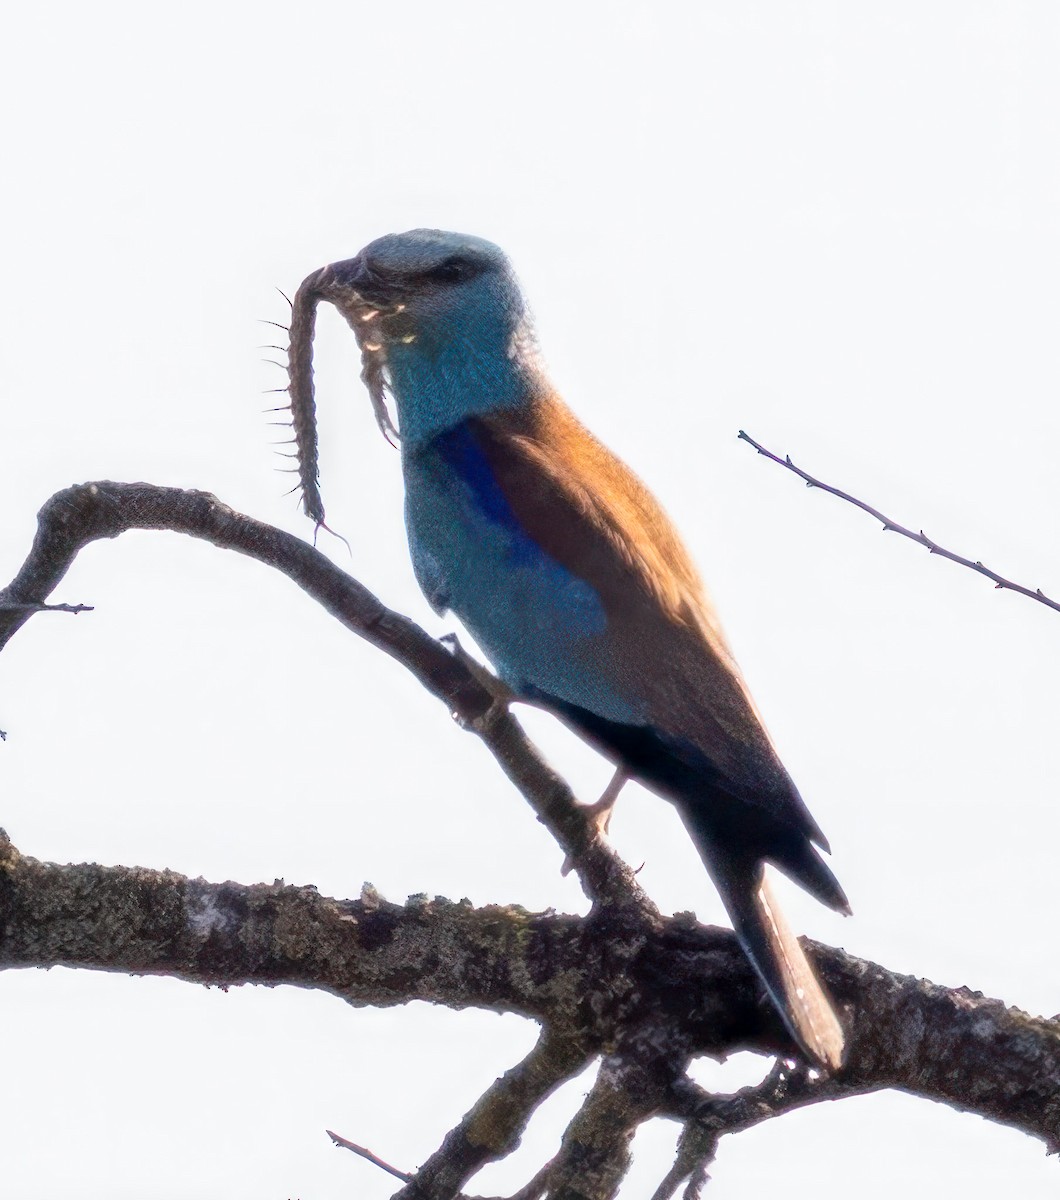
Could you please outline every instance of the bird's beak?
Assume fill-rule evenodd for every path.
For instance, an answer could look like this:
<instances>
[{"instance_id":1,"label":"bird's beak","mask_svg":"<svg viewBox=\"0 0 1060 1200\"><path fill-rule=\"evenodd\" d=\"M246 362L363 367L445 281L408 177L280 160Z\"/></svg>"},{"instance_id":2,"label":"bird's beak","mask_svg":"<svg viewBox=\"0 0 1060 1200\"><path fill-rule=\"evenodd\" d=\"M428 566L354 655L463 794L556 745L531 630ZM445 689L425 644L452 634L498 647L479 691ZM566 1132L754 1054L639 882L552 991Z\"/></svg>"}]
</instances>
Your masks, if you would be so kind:
<instances>
[{"instance_id":1,"label":"bird's beak","mask_svg":"<svg viewBox=\"0 0 1060 1200\"><path fill-rule=\"evenodd\" d=\"M353 258L330 264L316 273L313 285L320 298L326 299L340 308L353 307L386 307L394 300L389 289L369 271L362 258L359 254Z\"/></svg>"}]
</instances>

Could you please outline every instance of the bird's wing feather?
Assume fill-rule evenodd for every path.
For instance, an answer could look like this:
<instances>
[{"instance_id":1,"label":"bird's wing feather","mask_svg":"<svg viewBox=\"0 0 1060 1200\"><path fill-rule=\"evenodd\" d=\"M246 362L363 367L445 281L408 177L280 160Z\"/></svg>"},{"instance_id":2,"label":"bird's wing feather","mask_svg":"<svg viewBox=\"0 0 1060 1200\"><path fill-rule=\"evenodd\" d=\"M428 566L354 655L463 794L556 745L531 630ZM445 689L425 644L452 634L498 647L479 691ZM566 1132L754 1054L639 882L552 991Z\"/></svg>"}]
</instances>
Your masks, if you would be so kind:
<instances>
[{"instance_id":1,"label":"bird's wing feather","mask_svg":"<svg viewBox=\"0 0 1060 1200\"><path fill-rule=\"evenodd\" d=\"M685 623L703 618L714 626L719 646L730 655L708 609L701 582L684 547L665 513L636 476L576 421L566 408L553 401L544 416L539 405L519 421L490 417L472 418L468 424L489 468L491 483L520 527L540 549L572 573L590 582L612 610L646 600L669 620Z\"/></svg>"},{"instance_id":2,"label":"bird's wing feather","mask_svg":"<svg viewBox=\"0 0 1060 1200\"><path fill-rule=\"evenodd\" d=\"M415 575L421 589L434 612L440 617L450 608L449 588L441 565L430 552L415 536L413 525L407 524L409 549Z\"/></svg>"},{"instance_id":3,"label":"bird's wing feather","mask_svg":"<svg viewBox=\"0 0 1060 1200\"><path fill-rule=\"evenodd\" d=\"M600 597L607 616L607 631L591 649L594 668L611 676L607 683L638 694L646 722L674 745L687 744L707 759L734 798L769 809L816 838L818 833L778 757L731 654L691 560L669 518L634 473L600 443L557 400L549 400L514 421L510 418L476 417L468 424L489 466L491 479L517 525L544 553L590 585ZM538 690L548 694L547 677Z\"/></svg>"}]
</instances>

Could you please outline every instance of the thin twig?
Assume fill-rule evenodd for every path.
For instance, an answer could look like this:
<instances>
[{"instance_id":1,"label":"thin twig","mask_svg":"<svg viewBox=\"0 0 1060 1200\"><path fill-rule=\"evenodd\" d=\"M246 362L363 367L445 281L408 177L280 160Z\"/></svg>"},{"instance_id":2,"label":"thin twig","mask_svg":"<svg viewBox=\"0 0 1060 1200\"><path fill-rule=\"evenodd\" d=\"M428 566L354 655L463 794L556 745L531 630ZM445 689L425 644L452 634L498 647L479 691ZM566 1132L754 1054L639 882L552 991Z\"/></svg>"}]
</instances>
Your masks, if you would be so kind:
<instances>
[{"instance_id":1,"label":"thin twig","mask_svg":"<svg viewBox=\"0 0 1060 1200\"><path fill-rule=\"evenodd\" d=\"M407 1183L412 1179L411 1174L400 1170L385 1161L366 1148L350 1141L330 1130L326 1130L327 1135L337 1147L344 1148L365 1159L389 1174Z\"/></svg>"},{"instance_id":2,"label":"thin twig","mask_svg":"<svg viewBox=\"0 0 1060 1200\"><path fill-rule=\"evenodd\" d=\"M1060 602L1049 598L1039 589L1031 589L1001 576L977 560L973 561L943 547L926 536L922 530L914 531L897 523L869 504L810 475L794 464L789 456L781 457L765 448L743 431L739 430L738 437L752 446L760 454L791 471L805 481L808 487L821 489L855 506L881 522L884 532L895 532L927 549L931 553L947 559L978 573L991 580L997 589L1011 590L1038 602L1056 611L1060 611Z\"/></svg>"},{"instance_id":3,"label":"thin twig","mask_svg":"<svg viewBox=\"0 0 1060 1200\"><path fill-rule=\"evenodd\" d=\"M77 614L83 612L94 611L94 606L83 604L70 604L66 603L54 604L49 604L41 602L28 602L0 601L0 611L11 613L62 612Z\"/></svg>"},{"instance_id":4,"label":"thin twig","mask_svg":"<svg viewBox=\"0 0 1060 1200\"><path fill-rule=\"evenodd\" d=\"M464 1197L462 1193L456 1200L540 1200L545 1194L552 1165L551 1161L544 1165L526 1185L508 1198L472 1197ZM344 1148L363 1158L393 1176L407 1183L413 1179L412 1174L399 1170L367 1149L342 1137L331 1130L326 1130L327 1135L337 1147Z\"/></svg>"}]
</instances>

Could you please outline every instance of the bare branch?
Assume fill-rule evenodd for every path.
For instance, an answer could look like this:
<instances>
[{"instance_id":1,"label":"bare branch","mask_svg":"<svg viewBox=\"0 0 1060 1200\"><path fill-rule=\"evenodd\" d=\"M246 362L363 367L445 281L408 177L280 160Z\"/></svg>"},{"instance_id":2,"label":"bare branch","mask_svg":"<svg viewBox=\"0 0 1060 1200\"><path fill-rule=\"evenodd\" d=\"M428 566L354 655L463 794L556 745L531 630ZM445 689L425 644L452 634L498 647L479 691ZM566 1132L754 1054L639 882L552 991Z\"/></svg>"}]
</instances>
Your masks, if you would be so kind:
<instances>
[{"instance_id":1,"label":"bare branch","mask_svg":"<svg viewBox=\"0 0 1060 1200\"><path fill-rule=\"evenodd\" d=\"M693 1122L720 1135L749 1128L775 1115L826 1100L834 1100L864 1090L845 1083L842 1076L830 1077L800 1063L793 1064L779 1057L765 1078L758 1084L744 1088L733 1094L712 1094L685 1077L675 1082L665 1111L666 1115Z\"/></svg>"},{"instance_id":2,"label":"bare branch","mask_svg":"<svg viewBox=\"0 0 1060 1200\"><path fill-rule=\"evenodd\" d=\"M663 1114L685 1121L673 1166L653 1195L652 1200L670 1200L683 1181L688 1181L683 1200L697 1200L708 1179L707 1169L714 1160L721 1136L743 1131L783 1113L811 1104L857 1094L865 1089L847 1086L839 1079L820 1074L801 1064L793 1066L779 1058L762 1082L729 1095L711 1094L686 1077L676 1081Z\"/></svg>"},{"instance_id":3,"label":"bare branch","mask_svg":"<svg viewBox=\"0 0 1060 1200\"><path fill-rule=\"evenodd\" d=\"M497 1079L456 1127L447 1134L440 1148L409 1178L408 1185L397 1193L393 1200L456 1200L466 1182L486 1164L509 1155L516 1149L530 1117L543 1100L562 1083L583 1070L595 1053L595 1047L574 1036L558 1034L546 1026L534 1048L522 1062Z\"/></svg>"},{"instance_id":4,"label":"bare branch","mask_svg":"<svg viewBox=\"0 0 1060 1200\"><path fill-rule=\"evenodd\" d=\"M731 934L675 918L651 928L598 912L584 918L528 913L520 908L413 899L403 906L388 903L367 885L358 901L323 898L313 888L209 882L138 868L48 864L20 855L5 836L0 837L0 968L60 965L166 976L216 985L283 984L326 990L354 1005L392 1006L419 999L455 1008L476 1007L528 1016L579 1041L578 1054L611 1045L610 1059L631 1089L635 1082L644 1106L678 1119L704 1121L721 1101L672 1082L686 1054L722 1054L741 1049L790 1054L793 1049ZM827 1088L811 1079L787 1076L778 1110L891 1086L1008 1124L1060 1148L1060 1024L1023 1013L964 988L950 989L896 974L835 949L807 943L820 974L851 1021L849 1062ZM667 1088L658 1102L645 1080L649 1059Z\"/></svg>"},{"instance_id":5,"label":"bare branch","mask_svg":"<svg viewBox=\"0 0 1060 1200\"><path fill-rule=\"evenodd\" d=\"M684 1125L675 1163L655 1195L667 1200L686 1179L685 1200L698 1198L719 1138L803 1105L893 1086L1013 1126L1060 1149L1060 1026L974 994L902 977L833 949L808 944L815 964L850 1024L848 1064L832 1079L779 1067L760 1085L731 1096L710 1096L684 1076L691 1055L749 1049L768 1054L792 1054L791 1042L730 932L702 928L687 918L663 919L626 866L596 834L591 818L531 745L485 669L448 650L298 538L234 512L208 494L134 484L97 483L66 489L43 506L33 547L14 581L0 593L0 648L36 612L48 609L47 598L85 544L133 529L171 529L241 552L283 572L347 627L400 662L486 745L576 866L594 911L585 919L418 898L403 906L388 903L367 885L355 902L327 899L311 888L207 883L166 872L92 865L56 866L20 856L0 830L0 967L65 965L168 976L222 986L283 983L328 991L354 1005L396 1005L413 1000L515 1013L540 1021L544 1033L527 1059L498 1079L417 1172L409 1176L335 1134L335 1141L402 1179L404 1200L464 1200L463 1186L480 1167L512 1152L540 1101L599 1054L605 1054L595 1085L565 1134L559 1152L512 1200L611 1200L628 1167L630 1139L639 1124L658 1113ZM878 516L875 510L811 479L788 462L791 470ZM970 565L923 539L929 549Z\"/></svg>"},{"instance_id":6,"label":"bare branch","mask_svg":"<svg viewBox=\"0 0 1060 1200\"><path fill-rule=\"evenodd\" d=\"M658 911L640 887L632 871L602 839L564 781L547 764L508 709L448 649L407 618L387 608L372 593L301 539L230 509L207 492L103 481L70 487L49 499L38 514L38 530L31 551L15 579L0 594L0 649L33 614L65 575L77 554L89 543L134 529L172 530L247 555L284 573L345 626L404 665L429 692L443 701L464 726L477 734L576 867L583 889L592 900L635 911L650 921Z\"/></svg>"},{"instance_id":7,"label":"bare branch","mask_svg":"<svg viewBox=\"0 0 1060 1200\"><path fill-rule=\"evenodd\" d=\"M26 602L5 601L0 603L0 611L4 612L31 615L36 612L63 612L75 614L83 612L94 611L94 606L82 604L71 604L67 603L53 604Z\"/></svg>"},{"instance_id":8,"label":"bare branch","mask_svg":"<svg viewBox=\"0 0 1060 1200\"><path fill-rule=\"evenodd\" d=\"M674 1163L670 1170L652 1195L651 1200L670 1200L684 1181L688 1181L682 1200L699 1200L702 1188L709 1179L707 1168L715 1159L720 1134L691 1123L685 1125L680 1138Z\"/></svg>"},{"instance_id":9,"label":"bare branch","mask_svg":"<svg viewBox=\"0 0 1060 1200\"><path fill-rule=\"evenodd\" d=\"M637 1127L653 1115L665 1104L675 1080L682 1076L690 1056L690 1041L681 1025L656 1017L653 1021L621 1028L614 1049L602 1060L596 1081L584 1103L568 1127L550 1173L550 1196L555 1200L612 1200L630 1166L630 1144Z\"/></svg>"},{"instance_id":10,"label":"bare branch","mask_svg":"<svg viewBox=\"0 0 1060 1200\"><path fill-rule=\"evenodd\" d=\"M553 1166L553 1162L549 1160L525 1186L511 1196L507 1200L542 1200L548 1190L550 1177Z\"/></svg>"},{"instance_id":11,"label":"bare branch","mask_svg":"<svg viewBox=\"0 0 1060 1200\"><path fill-rule=\"evenodd\" d=\"M407 1183L414 1177L409 1173L396 1168L367 1149L342 1137L330 1130L325 1130L337 1147L347 1149L400 1180ZM547 1189L551 1163L546 1163L530 1182L511 1196L506 1198L472 1197L459 1196L456 1200L541 1200Z\"/></svg>"},{"instance_id":12,"label":"bare branch","mask_svg":"<svg viewBox=\"0 0 1060 1200\"><path fill-rule=\"evenodd\" d=\"M136 868L48 864L23 856L0 835L0 968L65 965L166 976L227 987L247 983L324 989L354 1005L396 1005L419 999L456 1008L478 1007L532 1017L547 1029L529 1057L493 1085L410 1182L402 1195L451 1200L477 1168L512 1151L537 1103L605 1047L607 1051L594 1089L568 1129L546 1179L551 1197L610 1198L626 1170L632 1131L655 1113L687 1125L672 1183L692 1172L688 1195L695 1196L718 1138L805 1104L894 1087L999 1121L1060 1147L1060 1025L1013 1010L964 988L948 990L811 943L816 966L851 1022L849 1064L833 1079L780 1067L760 1086L731 1096L711 1096L683 1077L690 1055L745 1050L792 1053L787 1038L731 934L675 918L651 927L602 911L578 918L418 898L402 906L388 903L367 885L353 902L322 897L311 887L217 884ZM541 1171L522 1194L542 1187Z\"/></svg>"},{"instance_id":13,"label":"bare branch","mask_svg":"<svg viewBox=\"0 0 1060 1200\"><path fill-rule=\"evenodd\" d=\"M328 899L311 888L275 883L248 886L186 878L173 872L82 864L59 866L22 856L0 831L0 968L59 965L157 975L227 987L248 983L291 985L327 991L354 1005L394 1006L418 999L459 1009L475 1007L570 1023L581 999L572 988L559 987L541 960L555 958L555 970L573 970L582 948L576 918L541 918L514 906L472 907L470 903L414 898L403 907L386 901L368 884L357 900Z\"/></svg>"},{"instance_id":14,"label":"bare branch","mask_svg":"<svg viewBox=\"0 0 1060 1200\"><path fill-rule=\"evenodd\" d=\"M399 1170L383 1160L366 1148L350 1141L330 1130L325 1130L326 1134L336 1146L346 1149L363 1158L384 1171L405 1182L409 1181L411 1177L409 1173Z\"/></svg>"},{"instance_id":15,"label":"bare branch","mask_svg":"<svg viewBox=\"0 0 1060 1200\"><path fill-rule=\"evenodd\" d=\"M945 548L926 536L922 530L916 532L897 523L869 504L833 486L816 479L795 465L789 455L782 458L762 446L741 429L738 434L738 438L750 444L758 453L792 472L804 480L807 486L825 491L855 506L881 522L884 532L892 531L924 547L931 553L947 559L985 576L995 584L995 588L1014 591L1059 612L1060 603L1048 597L1039 589L1032 590L1022 585L1002 577L979 561L972 561Z\"/></svg>"}]
</instances>

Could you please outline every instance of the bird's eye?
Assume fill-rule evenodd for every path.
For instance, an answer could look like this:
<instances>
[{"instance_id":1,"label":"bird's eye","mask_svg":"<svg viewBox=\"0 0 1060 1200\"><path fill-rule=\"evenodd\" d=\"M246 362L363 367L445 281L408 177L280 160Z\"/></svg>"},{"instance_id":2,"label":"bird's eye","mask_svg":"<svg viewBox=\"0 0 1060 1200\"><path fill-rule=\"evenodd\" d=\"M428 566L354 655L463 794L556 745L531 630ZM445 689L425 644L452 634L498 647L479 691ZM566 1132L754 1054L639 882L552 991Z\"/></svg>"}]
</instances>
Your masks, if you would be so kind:
<instances>
[{"instance_id":1,"label":"bird's eye","mask_svg":"<svg viewBox=\"0 0 1060 1200\"><path fill-rule=\"evenodd\" d=\"M455 283L466 279L473 273L472 266L466 259L454 257L445 260L425 273L426 277L433 281L444 283Z\"/></svg>"}]
</instances>

